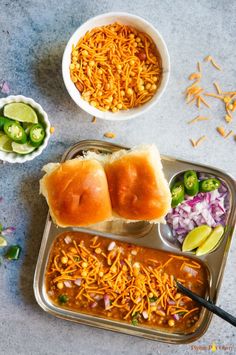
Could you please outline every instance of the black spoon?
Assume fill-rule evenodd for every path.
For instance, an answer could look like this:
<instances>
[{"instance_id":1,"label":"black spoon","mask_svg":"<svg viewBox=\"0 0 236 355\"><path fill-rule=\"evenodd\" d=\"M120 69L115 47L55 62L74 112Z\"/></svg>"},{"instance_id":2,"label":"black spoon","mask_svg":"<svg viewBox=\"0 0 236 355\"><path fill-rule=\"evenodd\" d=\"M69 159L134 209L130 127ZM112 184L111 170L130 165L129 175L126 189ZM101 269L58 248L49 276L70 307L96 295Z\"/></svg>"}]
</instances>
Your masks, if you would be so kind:
<instances>
[{"instance_id":1,"label":"black spoon","mask_svg":"<svg viewBox=\"0 0 236 355\"><path fill-rule=\"evenodd\" d=\"M176 280L175 281L178 288L181 292L189 297L210 311L223 319L232 325L236 327L236 317L233 316L219 307L214 304L210 301L208 301L195 293L191 291L187 288L182 285L181 283Z\"/></svg>"}]
</instances>

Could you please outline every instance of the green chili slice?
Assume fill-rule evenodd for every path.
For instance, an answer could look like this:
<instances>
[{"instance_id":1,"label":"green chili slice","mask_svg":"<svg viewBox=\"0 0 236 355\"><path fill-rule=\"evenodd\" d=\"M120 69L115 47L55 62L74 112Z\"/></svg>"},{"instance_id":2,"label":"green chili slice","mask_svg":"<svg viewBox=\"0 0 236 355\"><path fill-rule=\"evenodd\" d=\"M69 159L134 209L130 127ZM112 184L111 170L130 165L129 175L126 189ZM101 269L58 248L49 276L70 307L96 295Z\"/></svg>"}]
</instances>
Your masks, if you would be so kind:
<instances>
[{"instance_id":1,"label":"green chili slice","mask_svg":"<svg viewBox=\"0 0 236 355\"><path fill-rule=\"evenodd\" d=\"M0 130L3 130L5 123L11 121L7 118L2 116L0 116Z\"/></svg>"},{"instance_id":2,"label":"green chili slice","mask_svg":"<svg viewBox=\"0 0 236 355\"><path fill-rule=\"evenodd\" d=\"M154 296L150 298L149 299L150 303L153 303L157 301L159 299L155 296Z\"/></svg>"},{"instance_id":3,"label":"green chili slice","mask_svg":"<svg viewBox=\"0 0 236 355\"><path fill-rule=\"evenodd\" d=\"M200 191L203 192L209 192L217 189L221 186L221 182L218 179L214 178L209 178L211 179L204 180L200 182Z\"/></svg>"},{"instance_id":4,"label":"green chili slice","mask_svg":"<svg viewBox=\"0 0 236 355\"><path fill-rule=\"evenodd\" d=\"M184 200L184 197L185 191L183 182L179 181L181 182L176 182L171 189L172 202L171 205L173 208L177 206L179 204Z\"/></svg>"},{"instance_id":5,"label":"green chili slice","mask_svg":"<svg viewBox=\"0 0 236 355\"><path fill-rule=\"evenodd\" d=\"M187 194L187 195L191 196L195 196L199 191L199 184L198 177L196 172L192 170L191 170L184 172L184 184L185 190Z\"/></svg>"},{"instance_id":6,"label":"green chili slice","mask_svg":"<svg viewBox=\"0 0 236 355\"><path fill-rule=\"evenodd\" d=\"M9 121L4 124L4 131L9 138L18 143L24 144L25 142L26 144L27 137L25 132L22 126L18 123L14 121Z\"/></svg>"},{"instance_id":7,"label":"green chili slice","mask_svg":"<svg viewBox=\"0 0 236 355\"><path fill-rule=\"evenodd\" d=\"M43 142L45 135L45 131L42 125L40 124L34 124L30 129L30 130L29 134L31 143L33 146L38 146Z\"/></svg>"},{"instance_id":8,"label":"green chili slice","mask_svg":"<svg viewBox=\"0 0 236 355\"><path fill-rule=\"evenodd\" d=\"M13 245L9 247L5 255L5 257L9 260L18 260L20 255L21 249L22 248L18 245Z\"/></svg>"},{"instance_id":9,"label":"green chili slice","mask_svg":"<svg viewBox=\"0 0 236 355\"><path fill-rule=\"evenodd\" d=\"M68 296L63 294L58 296L58 301L62 304L64 304L68 302Z\"/></svg>"}]
</instances>

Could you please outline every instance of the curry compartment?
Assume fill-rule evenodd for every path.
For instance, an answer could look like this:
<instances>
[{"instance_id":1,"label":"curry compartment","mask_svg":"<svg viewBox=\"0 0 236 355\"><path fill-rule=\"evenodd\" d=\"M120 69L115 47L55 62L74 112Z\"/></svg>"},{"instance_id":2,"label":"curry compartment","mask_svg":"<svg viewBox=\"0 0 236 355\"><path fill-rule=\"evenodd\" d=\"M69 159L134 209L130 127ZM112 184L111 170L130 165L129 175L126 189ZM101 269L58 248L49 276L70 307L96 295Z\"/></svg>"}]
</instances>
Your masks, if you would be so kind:
<instances>
[{"instance_id":1,"label":"curry compartment","mask_svg":"<svg viewBox=\"0 0 236 355\"><path fill-rule=\"evenodd\" d=\"M121 317L114 311L107 314L102 307L104 300L94 303L94 310L98 305L97 312L87 312L85 303L73 303L70 296L74 293L78 294L80 290L78 285L72 289L68 278L67 288L57 277L61 278L59 271L52 270L51 276L47 274L49 267L53 266L53 257L57 243L60 238L64 240L64 234L73 235L76 231L80 237L84 233L97 236L101 237L101 249L105 248L103 252L112 241L117 241L116 244L128 243L134 245L134 255L130 257L139 263L139 252L141 247L150 248L152 256L160 259L162 254L166 263L169 255L179 256L187 259L192 266L196 263L201 266L203 280L200 280L199 285L203 282L203 286L199 293L216 303L236 219L235 202L236 190L235 181L230 176L223 172L209 167L179 160L169 157L161 156L165 175L169 183L179 174L187 170L194 170L218 177L226 184L229 192L230 204L227 220L227 226L224 238L218 248L210 254L199 257L180 251L179 246L174 244L166 226L152 225L145 222L127 223L114 221L102 223L86 228L59 228L55 226L48 214L34 278L34 291L37 302L47 312L58 317L77 322L105 329L170 343L187 343L195 341L203 335L209 326L212 316L206 309L200 309L188 322L176 322L180 317L169 317L170 309L167 316L160 317L153 315L150 322L145 322L146 309L140 308L144 314L135 318L132 325L130 315L124 320L125 314ZM62 161L75 158L89 150L108 154L115 151L128 148L107 142L86 140L77 144L65 152ZM70 266L65 263L72 256L64 255L64 261L59 260L60 268L63 270ZM66 254L70 246L63 242ZM74 270L69 276L77 277ZM127 311L131 305L128 301L126 305ZM180 263L179 269L187 268ZM144 267L155 267L145 263ZM173 318L177 324L173 327ZM167 268L167 274L172 273ZM94 250L94 257L98 256ZM87 302L91 306L91 299ZM183 317L184 312L179 314ZM191 274L185 277L192 277Z\"/></svg>"},{"instance_id":2,"label":"curry compartment","mask_svg":"<svg viewBox=\"0 0 236 355\"><path fill-rule=\"evenodd\" d=\"M56 237L51 248L45 275L45 291L53 307L65 308L72 311L85 313L143 327L150 327L159 331L169 331L179 334L191 334L199 327L201 316L201 307L189 298L179 292L175 284L175 279L183 283L189 288L203 297L207 295L209 279L209 274L205 266L202 262L192 258L170 253L166 251L148 248L86 233L76 232L65 232Z\"/></svg>"}]
</instances>

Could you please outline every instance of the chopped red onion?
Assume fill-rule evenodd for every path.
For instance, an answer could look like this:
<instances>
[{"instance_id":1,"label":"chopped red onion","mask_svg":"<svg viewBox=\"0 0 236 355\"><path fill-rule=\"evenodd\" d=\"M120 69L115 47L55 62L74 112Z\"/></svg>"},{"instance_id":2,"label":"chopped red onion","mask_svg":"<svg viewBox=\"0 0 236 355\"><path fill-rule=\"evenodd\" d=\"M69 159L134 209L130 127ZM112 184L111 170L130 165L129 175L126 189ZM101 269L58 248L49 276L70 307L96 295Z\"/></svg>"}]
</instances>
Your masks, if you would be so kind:
<instances>
[{"instance_id":1,"label":"chopped red onion","mask_svg":"<svg viewBox=\"0 0 236 355\"><path fill-rule=\"evenodd\" d=\"M190 274L194 277L197 277L195 276L199 273L194 269L185 264L183 268L183 272L184 271Z\"/></svg>"},{"instance_id":2,"label":"chopped red onion","mask_svg":"<svg viewBox=\"0 0 236 355\"><path fill-rule=\"evenodd\" d=\"M93 302L91 305L91 308L93 308L97 307L98 303L97 302Z\"/></svg>"},{"instance_id":3,"label":"chopped red onion","mask_svg":"<svg viewBox=\"0 0 236 355\"><path fill-rule=\"evenodd\" d=\"M102 295L95 295L94 298L96 301L99 301L104 298L103 297Z\"/></svg>"},{"instance_id":4,"label":"chopped red onion","mask_svg":"<svg viewBox=\"0 0 236 355\"><path fill-rule=\"evenodd\" d=\"M135 250L131 250L131 254L134 256L138 255L137 254L137 251Z\"/></svg>"},{"instance_id":5,"label":"chopped red onion","mask_svg":"<svg viewBox=\"0 0 236 355\"><path fill-rule=\"evenodd\" d=\"M14 227L9 227L1 231L1 235L6 236L10 234L16 230L16 228Z\"/></svg>"},{"instance_id":6,"label":"chopped red onion","mask_svg":"<svg viewBox=\"0 0 236 355\"><path fill-rule=\"evenodd\" d=\"M4 82L0 85L1 91L1 93L5 94L9 94L10 93L10 89L9 85L6 81L2 81Z\"/></svg>"},{"instance_id":7,"label":"chopped red onion","mask_svg":"<svg viewBox=\"0 0 236 355\"><path fill-rule=\"evenodd\" d=\"M66 280L65 282L64 280L64 284L67 288L71 288L72 286L71 281Z\"/></svg>"},{"instance_id":8,"label":"chopped red onion","mask_svg":"<svg viewBox=\"0 0 236 355\"><path fill-rule=\"evenodd\" d=\"M65 243L68 244L72 242L72 240L70 236L66 236L64 239Z\"/></svg>"},{"instance_id":9,"label":"chopped red onion","mask_svg":"<svg viewBox=\"0 0 236 355\"><path fill-rule=\"evenodd\" d=\"M179 322L180 318L179 314L174 314L173 317L177 322L178 320Z\"/></svg>"},{"instance_id":10,"label":"chopped red onion","mask_svg":"<svg viewBox=\"0 0 236 355\"><path fill-rule=\"evenodd\" d=\"M82 280L83 279L79 278L74 281L74 282L77 286L81 286Z\"/></svg>"},{"instance_id":11,"label":"chopped red onion","mask_svg":"<svg viewBox=\"0 0 236 355\"><path fill-rule=\"evenodd\" d=\"M107 250L108 248L108 251L112 251L116 246L116 244L113 240L108 246Z\"/></svg>"},{"instance_id":12,"label":"chopped red onion","mask_svg":"<svg viewBox=\"0 0 236 355\"><path fill-rule=\"evenodd\" d=\"M205 193L200 192L195 197L186 196L185 201L176 207L172 209L166 218L167 222L171 227L173 236L177 238L180 243L182 244L185 237L188 233L190 231L196 227L205 224L209 225L211 227L215 227L220 224L225 226L226 222L227 214L229 207L229 199L228 190L224 183L221 183L220 189Z\"/></svg>"},{"instance_id":13,"label":"chopped red onion","mask_svg":"<svg viewBox=\"0 0 236 355\"><path fill-rule=\"evenodd\" d=\"M173 300L168 300L167 304L168 303L170 305L175 305L177 303Z\"/></svg>"},{"instance_id":14,"label":"chopped red onion","mask_svg":"<svg viewBox=\"0 0 236 355\"><path fill-rule=\"evenodd\" d=\"M142 314L144 319L148 319L148 312L147 311L143 311Z\"/></svg>"},{"instance_id":15,"label":"chopped red onion","mask_svg":"<svg viewBox=\"0 0 236 355\"><path fill-rule=\"evenodd\" d=\"M105 294L103 298L104 298L104 302L105 310L107 310L110 306L110 300L109 295Z\"/></svg>"}]
</instances>

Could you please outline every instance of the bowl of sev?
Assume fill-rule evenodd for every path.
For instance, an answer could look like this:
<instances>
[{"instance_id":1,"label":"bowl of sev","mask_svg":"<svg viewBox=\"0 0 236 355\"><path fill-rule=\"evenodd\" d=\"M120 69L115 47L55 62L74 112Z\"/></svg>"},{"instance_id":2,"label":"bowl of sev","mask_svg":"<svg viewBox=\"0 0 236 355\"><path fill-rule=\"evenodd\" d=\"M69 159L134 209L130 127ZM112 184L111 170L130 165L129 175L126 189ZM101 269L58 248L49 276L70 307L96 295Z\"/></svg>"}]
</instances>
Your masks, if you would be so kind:
<instances>
[{"instance_id":1,"label":"bowl of sev","mask_svg":"<svg viewBox=\"0 0 236 355\"><path fill-rule=\"evenodd\" d=\"M142 18L132 14L115 12L100 15L89 20L79 27L71 37L65 49L62 64L62 71L64 83L71 97L78 106L88 113L99 118L110 120L124 120L138 116L156 104L164 92L168 82L170 70L170 60L166 45L160 33L148 22Z\"/></svg>"}]
</instances>

